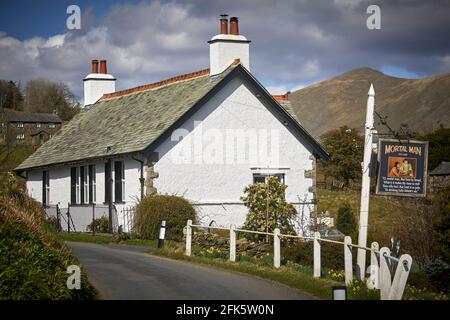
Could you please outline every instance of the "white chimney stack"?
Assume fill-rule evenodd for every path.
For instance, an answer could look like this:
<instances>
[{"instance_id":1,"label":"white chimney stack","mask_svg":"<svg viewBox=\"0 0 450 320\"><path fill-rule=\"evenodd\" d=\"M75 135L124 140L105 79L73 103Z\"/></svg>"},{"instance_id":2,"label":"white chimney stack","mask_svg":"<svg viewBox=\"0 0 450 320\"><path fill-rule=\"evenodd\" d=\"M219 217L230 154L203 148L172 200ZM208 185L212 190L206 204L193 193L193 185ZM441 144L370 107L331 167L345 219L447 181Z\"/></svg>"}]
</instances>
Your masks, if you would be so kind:
<instances>
[{"instance_id":1,"label":"white chimney stack","mask_svg":"<svg viewBox=\"0 0 450 320\"><path fill-rule=\"evenodd\" d=\"M234 17L230 18L230 30L228 30L228 22L227 15L221 15L220 24L220 34L216 35L209 41L208 41L210 49L210 75L215 75L221 73L233 63L235 59L239 59L242 65L250 71L249 54L249 44L251 41L239 34L238 18Z\"/></svg>"},{"instance_id":2,"label":"white chimney stack","mask_svg":"<svg viewBox=\"0 0 450 320\"><path fill-rule=\"evenodd\" d=\"M100 60L100 73L99 70L99 60L92 60L92 69L91 73L87 75L84 79L84 108L87 110L103 96L103 94L115 92L115 83L116 79L111 75L107 73L107 60Z\"/></svg>"}]
</instances>

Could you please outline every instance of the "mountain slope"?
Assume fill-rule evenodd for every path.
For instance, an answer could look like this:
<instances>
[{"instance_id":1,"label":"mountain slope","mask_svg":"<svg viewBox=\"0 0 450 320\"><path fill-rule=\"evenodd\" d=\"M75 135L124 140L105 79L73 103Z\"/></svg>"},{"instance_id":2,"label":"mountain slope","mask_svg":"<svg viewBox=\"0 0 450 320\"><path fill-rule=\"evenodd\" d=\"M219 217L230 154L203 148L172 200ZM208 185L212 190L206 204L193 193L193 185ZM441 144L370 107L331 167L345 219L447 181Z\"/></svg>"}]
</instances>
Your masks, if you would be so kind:
<instances>
[{"instance_id":1,"label":"mountain slope","mask_svg":"<svg viewBox=\"0 0 450 320\"><path fill-rule=\"evenodd\" d=\"M291 93L290 98L293 107L302 124L315 138L327 131L345 125L363 130L365 119L367 94L371 81L374 85L376 109L382 116L388 116L387 122L395 130L399 128L401 124L406 124L418 133L424 133L437 129L441 123L446 127L450 126L450 73L422 79L406 79L391 77L370 68L358 68L331 79L323 81ZM378 117L375 116L375 125L380 133L388 131L385 127L378 125Z\"/></svg>"}]
</instances>

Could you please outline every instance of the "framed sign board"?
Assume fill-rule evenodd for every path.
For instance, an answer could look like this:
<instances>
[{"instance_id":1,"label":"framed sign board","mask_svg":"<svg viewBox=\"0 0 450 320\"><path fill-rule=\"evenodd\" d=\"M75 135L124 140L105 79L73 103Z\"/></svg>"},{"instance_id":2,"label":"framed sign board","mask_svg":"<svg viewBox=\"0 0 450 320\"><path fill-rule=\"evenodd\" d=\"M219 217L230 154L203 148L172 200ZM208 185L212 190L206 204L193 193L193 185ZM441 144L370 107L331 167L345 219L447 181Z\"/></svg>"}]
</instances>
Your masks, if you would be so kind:
<instances>
[{"instance_id":1,"label":"framed sign board","mask_svg":"<svg viewBox=\"0 0 450 320\"><path fill-rule=\"evenodd\" d=\"M402 141L391 139L380 139L378 147L378 158L379 166L376 193L382 195L409 196L422 197L426 196L427 165L428 157L428 142L408 140L410 141Z\"/></svg>"}]
</instances>

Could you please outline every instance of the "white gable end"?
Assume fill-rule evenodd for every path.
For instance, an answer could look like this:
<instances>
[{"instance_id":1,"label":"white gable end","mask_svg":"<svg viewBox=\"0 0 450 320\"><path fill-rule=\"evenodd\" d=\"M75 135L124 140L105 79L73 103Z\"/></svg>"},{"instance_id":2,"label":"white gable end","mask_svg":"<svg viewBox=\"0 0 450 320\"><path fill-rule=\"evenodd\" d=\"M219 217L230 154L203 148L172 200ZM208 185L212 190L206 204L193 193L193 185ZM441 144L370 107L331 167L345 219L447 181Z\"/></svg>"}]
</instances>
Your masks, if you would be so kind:
<instances>
[{"instance_id":1,"label":"white gable end","mask_svg":"<svg viewBox=\"0 0 450 320\"><path fill-rule=\"evenodd\" d=\"M155 165L155 171L159 173L159 177L153 181L159 193L182 195L195 204L200 218L208 223L212 220L223 225L235 224L240 225L244 222L247 210L240 201L245 186L253 183L253 174L283 174L288 187L286 196L288 201L296 203L296 209L309 212L313 210L313 204L306 208L300 208L299 200L309 202L314 198L310 189L314 180L305 177L305 170L313 169L314 161L311 157L311 153L283 122L283 119L278 119L243 83L238 76L232 80L199 110L172 133L172 137L165 140L156 150L159 154L159 160Z\"/></svg>"}]
</instances>

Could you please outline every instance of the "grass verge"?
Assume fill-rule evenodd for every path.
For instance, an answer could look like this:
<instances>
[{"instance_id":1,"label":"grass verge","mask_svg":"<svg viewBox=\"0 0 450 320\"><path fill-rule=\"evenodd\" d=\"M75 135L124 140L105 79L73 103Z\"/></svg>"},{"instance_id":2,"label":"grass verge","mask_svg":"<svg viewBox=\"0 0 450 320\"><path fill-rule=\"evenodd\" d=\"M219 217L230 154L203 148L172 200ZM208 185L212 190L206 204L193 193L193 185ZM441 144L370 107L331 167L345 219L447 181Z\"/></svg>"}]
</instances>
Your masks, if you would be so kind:
<instances>
[{"instance_id":1,"label":"grass verge","mask_svg":"<svg viewBox=\"0 0 450 320\"><path fill-rule=\"evenodd\" d=\"M264 265L246 261L236 262L231 262L221 258L212 258L192 255L188 257L174 245L166 245L164 249L161 249L150 252L151 254L178 260L182 260L197 263L203 265L212 266L253 275L266 279L278 282L312 295L321 299L331 299L332 286L341 284L340 283L329 279L317 279L312 277L312 273L297 270L291 266L282 266L278 269Z\"/></svg>"},{"instance_id":2,"label":"grass verge","mask_svg":"<svg viewBox=\"0 0 450 320\"><path fill-rule=\"evenodd\" d=\"M81 242L93 243L100 244L108 244L112 243L117 244L131 245L142 246L146 246L157 247L157 240L128 239L116 242L112 236L113 235L98 234L94 235L90 233L76 233L60 232L58 234L58 238L64 241Z\"/></svg>"}]
</instances>

